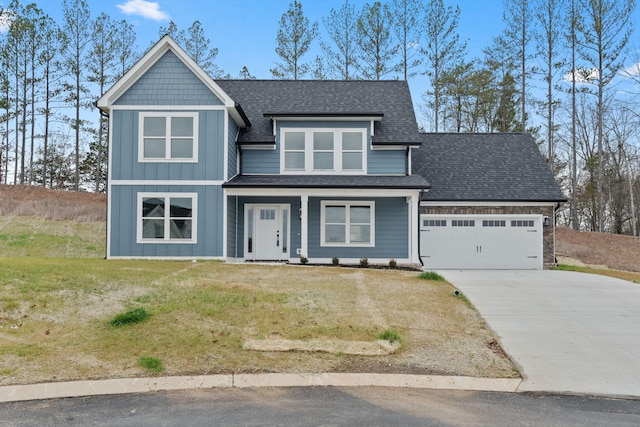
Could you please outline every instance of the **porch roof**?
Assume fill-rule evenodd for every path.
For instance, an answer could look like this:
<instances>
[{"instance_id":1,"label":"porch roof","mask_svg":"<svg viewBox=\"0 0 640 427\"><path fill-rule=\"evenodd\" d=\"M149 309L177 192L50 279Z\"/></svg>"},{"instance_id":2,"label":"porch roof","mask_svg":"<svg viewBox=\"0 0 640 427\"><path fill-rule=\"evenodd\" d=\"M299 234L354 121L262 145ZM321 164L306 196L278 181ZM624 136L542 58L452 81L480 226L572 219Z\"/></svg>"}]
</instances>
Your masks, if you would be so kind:
<instances>
[{"instance_id":1,"label":"porch roof","mask_svg":"<svg viewBox=\"0 0 640 427\"><path fill-rule=\"evenodd\" d=\"M361 175L356 176L350 175L238 175L222 185L227 188L320 188L385 189L402 189L423 190L430 189L430 184L419 175L399 176Z\"/></svg>"}]
</instances>

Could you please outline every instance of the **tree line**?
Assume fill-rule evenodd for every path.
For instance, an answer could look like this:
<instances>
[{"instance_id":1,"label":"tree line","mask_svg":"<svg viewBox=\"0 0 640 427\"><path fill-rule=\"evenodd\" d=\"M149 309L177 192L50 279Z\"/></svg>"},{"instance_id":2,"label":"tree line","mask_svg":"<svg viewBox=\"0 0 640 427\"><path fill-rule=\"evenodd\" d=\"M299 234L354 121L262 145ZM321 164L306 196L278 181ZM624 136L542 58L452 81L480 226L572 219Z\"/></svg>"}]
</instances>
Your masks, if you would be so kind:
<instances>
[{"instance_id":1,"label":"tree line","mask_svg":"<svg viewBox=\"0 0 640 427\"><path fill-rule=\"evenodd\" d=\"M570 201L559 212L558 221L578 229L639 235L640 227L640 165L638 137L637 86L640 82L640 56L633 52L631 16L636 6L636 0L503 0L504 30L495 36L479 57L471 57L459 27L461 9L451 0L392 0L367 3L358 8L348 0L315 22L304 14L302 2L294 0L281 16L275 39L275 58L270 77L280 79L419 79L429 83L419 108L421 129L436 132L531 132ZM62 0L63 22L56 23L32 3L26 6L15 0L1 13L10 27L0 40L0 182L43 185L55 188L105 190L107 121L92 105L140 56L133 27L126 20L114 21L106 13L92 19L85 0ZM255 78L245 65L236 77L222 71L216 63L217 53L199 20L186 30L172 22L158 30L158 36L169 34L214 78Z\"/></svg>"}]
</instances>

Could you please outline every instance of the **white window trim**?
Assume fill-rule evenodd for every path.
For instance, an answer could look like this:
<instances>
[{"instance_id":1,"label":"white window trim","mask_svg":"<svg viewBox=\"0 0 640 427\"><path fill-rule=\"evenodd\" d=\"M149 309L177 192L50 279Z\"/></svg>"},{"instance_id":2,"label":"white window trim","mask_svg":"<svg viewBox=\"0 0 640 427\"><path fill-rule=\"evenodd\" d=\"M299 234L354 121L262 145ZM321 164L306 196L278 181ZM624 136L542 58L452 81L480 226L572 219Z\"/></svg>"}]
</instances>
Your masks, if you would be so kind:
<instances>
[{"instance_id":1,"label":"white window trim","mask_svg":"<svg viewBox=\"0 0 640 427\"><path fill-rule=\"evenodd\" d=\"M298 128L280 128L280 173L293 175L300 174L318 174L362 175L367 173L367 128ZM313 159L314 159L313 132L333 132L334 136L333 163L333 169L314 170ZM286 132L300 132L305 134L305 165L304 169L285 169L285 157L284 140ZM343 152L342 143L342 134L345 132L358 132L362 134L362 169L342 169L342 156ZM356 152L353 150L348 150L345 152Z\"/></svg>"},{"instance_id":2,"label":"white window trim","mask_svg":"<svg viewBox=\"0 0 640 427\"><path fill-rule=\"evenodd\" d=\"M198 122L199 114L196 112L140 112L138 119L138 162L143 163L194 163L198 162L198 142L199 126ZM170 158L171 143L170 125L172 117L192 117L194 129L193 142L193 154L192 158ZM165 158L144 158L144 117L164 117L166 121L165 150Z\"/></svg>"},{"instance_id":3,"label":"white window trim","mask_svg":"<svg viewBox=\"0 0 640 427\"><path fill-rule=\"evenodd\" d=\"M320 230L321 238L320 247L375 247L375 201L359 201L329 200L323 200L321 203L321 221ZM370 208L370 238L368 243L353 243L349 242L350 235L349 230L350 227L349 208L353 206L365 206ZM346 208L345 239L345 243L326 242L325 238L326 219L325 210L326 206L343 206Z\"/></svg>"},{"instance_id":4,"label":"white window trim","mask_svg":"<svg viewBox=\"0 0 640 427\"><path fill-rule=\"evenodd\" d=\"M198 207L197 205L198 193L185 193L145 192L141 192L137 194L137 212L136 216L137 230L137 244L197 244L197 237ZM170 221L170 217L165 216L165 237L162 239L157 238L149 239L143 239L143 222L142 211L143 199L150 197L161 197L166 199L175 198L191 198L192 202L192 235L191 239L171 239L168 230Z\"/></svg>"}]
</instances>

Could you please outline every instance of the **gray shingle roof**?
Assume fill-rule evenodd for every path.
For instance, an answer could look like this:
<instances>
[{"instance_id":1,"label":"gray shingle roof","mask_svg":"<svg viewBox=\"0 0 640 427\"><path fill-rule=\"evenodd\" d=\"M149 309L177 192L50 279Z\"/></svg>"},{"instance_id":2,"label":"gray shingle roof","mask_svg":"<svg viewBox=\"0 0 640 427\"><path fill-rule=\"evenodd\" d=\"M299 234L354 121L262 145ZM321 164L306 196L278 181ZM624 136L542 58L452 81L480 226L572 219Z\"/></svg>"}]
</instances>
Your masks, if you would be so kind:
<instances>
[{"instance_id":1,"label":"gray shingle roof","mask_svg":"<svg viewBox=\"0 0 640 427\"><path fill-rule=\"evenodd\" d=\"M422 133L423 144L420 148L412 150L412 173L421 175L430 182L432 189L424 194L423 200L434 201L544 201L559 202L566 201L566 197L561 191L531 135L523 133L495 133L483 134L461 133Z\"/></svg>"},{"instance_id":2,"label":"gray shingle roof","mask_svg":"<svg viewBox=\"0 0 640 427\"><path fill-rule=\"evenodd\" d=\"M404 189L425 189L430 187L426 180L419 175L405 176L390 176L368 175L361 176L339 175L238 175L223 185L223 187L244 188L357 188Z\"/></svg>"},{"instance_id":3,"label":"gray shingle roof","mask_svg":"<svg viewBox=\"0 0 640 427\"><path fill-rule=\"evenodd\" d=\"M286 115L383 115L382 121L376 123L373 144L391 145L400 144L417 145L421 143L408 84L404 81L368 81L352 80L348 81L314 80L217 80L216 82L231 98L239 104L251 122L251 127L240 132L239 143L265 143L274 141L273 131L270 118L264 114Z\"/></svg>"}]
</instances>

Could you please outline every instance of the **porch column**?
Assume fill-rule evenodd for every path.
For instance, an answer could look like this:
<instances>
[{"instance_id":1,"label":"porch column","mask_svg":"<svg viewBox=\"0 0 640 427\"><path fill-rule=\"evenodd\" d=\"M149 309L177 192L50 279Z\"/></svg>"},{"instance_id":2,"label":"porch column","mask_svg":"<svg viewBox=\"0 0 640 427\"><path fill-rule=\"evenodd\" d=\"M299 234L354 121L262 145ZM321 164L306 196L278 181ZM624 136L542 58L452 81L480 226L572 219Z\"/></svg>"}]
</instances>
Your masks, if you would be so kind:
<instances>
[{"instance_id":1,"label":"porch column","mask_svg":"<svg viewBox=\"0 0 640 427\"><path fill-rule=\"evenodd\" d=\"M418 233L420 233L419 211L418 213L419 205L419 193L407 198L409 209L409 258L411 262L416 264L420 263L419 257L418 238Z\"/></svg>"},{"instance_id":2,"label":"porch column","mask_svg":"<svg viewBox=\"0 0 640 427\"><path fill-rule=\"evenodd\" d=\"M301 231L300 229L301 237L301 241L300 256L308 257L308 195L301 195L301 210L300 214L301 224Z\"/></svg>"}]
</instances>

